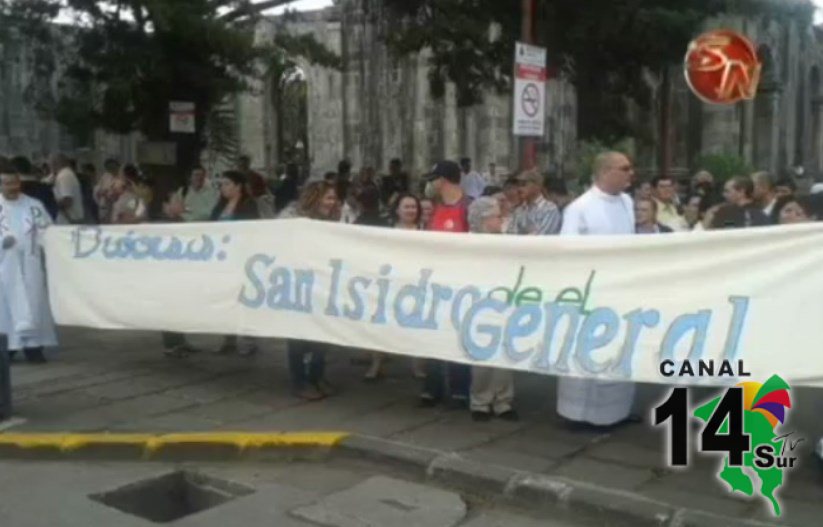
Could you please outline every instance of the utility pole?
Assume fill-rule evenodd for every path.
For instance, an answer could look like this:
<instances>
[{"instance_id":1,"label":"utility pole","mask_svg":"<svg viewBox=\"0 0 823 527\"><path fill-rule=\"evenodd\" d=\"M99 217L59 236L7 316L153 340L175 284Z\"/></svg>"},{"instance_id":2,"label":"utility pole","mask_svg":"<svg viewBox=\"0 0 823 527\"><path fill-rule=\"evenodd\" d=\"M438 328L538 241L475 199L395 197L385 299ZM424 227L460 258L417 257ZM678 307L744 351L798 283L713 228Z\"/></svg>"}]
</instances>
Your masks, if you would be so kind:
<instances>
[{"instance_id":1,"label":"utility pole","mask_svg":"<svg viewBox=\"0 0 823 527\"><path fill-rule=\"evenodd\" d=\"M521 39L524 43L530 44L534 44L534 28L535 0L522 0L522 16ZM536 167L536 150L535 139L532 137L520 137L521 167L524 171Z\"/></svg>"}]
</instances>

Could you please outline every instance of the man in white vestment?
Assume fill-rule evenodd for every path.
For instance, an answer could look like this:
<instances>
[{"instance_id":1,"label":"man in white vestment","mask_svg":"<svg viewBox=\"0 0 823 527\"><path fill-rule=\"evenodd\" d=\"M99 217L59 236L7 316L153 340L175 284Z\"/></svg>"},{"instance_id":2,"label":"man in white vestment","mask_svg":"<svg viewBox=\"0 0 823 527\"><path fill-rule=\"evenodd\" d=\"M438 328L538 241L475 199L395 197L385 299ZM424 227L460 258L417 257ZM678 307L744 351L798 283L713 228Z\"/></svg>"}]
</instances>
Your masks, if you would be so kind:
<instances>
[{"instance_id":1,"label":"man in white vestment","mask_svg":"<svg viewBox=\"0 0 823 527\"><path fill-rule=\"evenodd\" d=\"M49 304L44 267L42 244L44 230L51 225L51 218L40 201L22 194L20 176L8 167L0 166L0 334L6 334L8 350L12 356L22 350L30 363L45 363L43 348L57 346L54 324Z\"/></svg>"},{"instance_id":2,"label":"man in white vestment","mask_svg":"<svg viewBox=\"0 0 823 527\"><path fill-rule=\"evenodd\" d=\"M561 232L561 236L602 235L629 235L635 233L635 222L633 200L624 192L629 186L633 177L632 163L625 155L615 152L599 154L594 163L594 183L590 189L566 208ZM635 395L635 385L631 383L601 381L561 377L558 386L558 412L560 416L576 424L609 427L629 421Z\"/></svg>"}]
</instances>

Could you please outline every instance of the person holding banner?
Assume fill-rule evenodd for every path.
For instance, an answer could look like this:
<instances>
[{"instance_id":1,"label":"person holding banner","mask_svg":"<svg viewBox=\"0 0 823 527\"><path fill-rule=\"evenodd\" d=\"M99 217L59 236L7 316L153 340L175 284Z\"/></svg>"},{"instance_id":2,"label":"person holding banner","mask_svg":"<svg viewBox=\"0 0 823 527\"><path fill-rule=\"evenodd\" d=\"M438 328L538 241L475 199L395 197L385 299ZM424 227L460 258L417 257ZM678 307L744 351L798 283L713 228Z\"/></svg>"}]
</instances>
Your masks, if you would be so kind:
<instances>
[{"instance_id":1,"label":"person holding banner","mask_svg":"<svg viewBox=\"0 0 823 527\"><path fill-rule=\"evenodd\" d=\"M489 368L474 366L471 370L470 406L472 418L475 422L486 422L490 420L493 414L502 420L511 421L519 421L519 416L512 406L514 398L514 378L512 370ZM503 234L503 216L499 202L495 197L482 197L469 206L468 219L472 233L487 234Z\"/></svg>"},{"instance_id":2,"label":"person holding banner","mask_svg":"<svg viewBox=\"0 0 823 527\"><path fill-rule=\"evenodd\" d=\"M45 363L44 348L57 346L55 327L50 308L43 261L43 233L52 223L51 217L41 202L23 194L20 177L11 165L0 166L0 282L0 333L7 335L7 346L11 356L22 349L29 363Z\"/></svg>"},{"instance_id":3,"label":"person holding banner","mask_svg":"<svg viewBox=\"0 0 823 527\"><path fill-rule=\"evenodd\" d=\"M635 233L635 219L633 201L625 192L633 178L632 162L623 154L616 152L606 152L597 156L594 165L594 185L566 209L561 236L630 235ZM630 416L635 395L634 383L600 381L565 377L560 377L558 385L558 401L557 410L560 416L575 425L609 427L636 420Z\"/></svg>"},{"instance_id":4,"label":"person holding banner","mask_svg":"<svg viewBox=\"0 0 823 527\"><path fill-rule=\"evenodd\" d=\"M315 402L335 394L335 390L325 378L325 356L329 345L319 342L289 339L287 344L288 350L288 361L293 392L295 396L306 401ZM317 181L306 185L296 208L291 212L287 209L281 217L285 219L299 217L322 221L339 221L340 210L335 182Z\"/></svg>"},{"instance_id":5,"label":"person holding banner","mask_svg":"<svg viewBox=\"0 0 823 527\"><path fill-rule=\"evenodd\" d=\"M468 208L471 201L461 188L461 169L455 162L443 161L436 165L426 179L432 191L439 197L427 229L433 231L460 233L469 233ZM466 365L435 360L428 360L426 367L426 376L420 398L420 406L425 407L432 407L442 401L447 391L450 398L455 405L464 406L468 401L472 369ZM445 389L448 381L448 390Z\"/></svg>"},{"instance_id":6,"label":"person holding banner","mask_svg":"<svg viewBox=\"0 0 823 527\"><path fill-rule=\"evenodd\" d=\"M220 189L221 196L210 216L211 221L232 221L255 220L260 218L257 203L250 192L246 175L239 171L230 170L223 174ZM247 357L255 355L259 350L255 339L248 337L241 338L242 348L238 349L238 338L233 335L225 336L223 345L217 350L217 354L231 354L237 352L240 356Z\"/></svg>"},{"instance_id":7,"label":"person holding banner","mask_svg":"<svg viewBox=\"0 0 823 527\"><path fill-rule=\"evenodd\" d=\"M138 195L136 187L139 182L139 172L136 166L127 163L122 169L120 174L116 177L112 186L112 195L114 199L111 209L110 223L117 225L140 224L148 218L148 208L146 202Z\"/></svg>"}]
</instances>

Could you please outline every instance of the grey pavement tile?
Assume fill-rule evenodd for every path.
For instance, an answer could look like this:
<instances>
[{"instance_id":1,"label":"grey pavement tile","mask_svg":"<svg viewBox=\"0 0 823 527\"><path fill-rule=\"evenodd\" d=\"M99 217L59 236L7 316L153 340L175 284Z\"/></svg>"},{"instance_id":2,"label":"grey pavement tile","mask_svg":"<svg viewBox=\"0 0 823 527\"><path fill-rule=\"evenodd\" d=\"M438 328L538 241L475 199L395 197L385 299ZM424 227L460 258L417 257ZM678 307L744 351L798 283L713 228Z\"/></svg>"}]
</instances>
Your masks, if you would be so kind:
<instances>
[{"instance_id":1,"label":"grey pavement tile","mask_svg":"<svg viewBox=\"0 0 823 527\"><path fill-rule=\"evenodd\" d=\"M486 447L490 449L517 453L538 459L554 462L579 452L587 447L587 441L560 440L555 436L545 436L530 429L526 429L518 433L495 440Z\"/></svg>"},{"instance_id":2,"label":"grey pavement tile","mask_svg":"<svg viewBox=\"0 0 823 527\"><path fill-rule=\"evenodd\" d=\"M632 468L585 457L576 457L551 470L550 474L567 478L573 480L621 490L634 490L646 483L650 483L656 479L655 475L649 470Z\"/></svg>"},{"instance_id":3,"label":"grey pavement tile","mask_svg":"<svg viewBox=\"0 0 823 527\"><path fill-rule=\"evenodd\" d=\"M108 383L87 388L85 392L91 395L97 396L112 400L121 400L146 395L159 393L192 384L197 384L214 377L212 373L187 373L183 375L173 375L167 373L143 376L133 379Z\"/></svg>"},{"instance_id":4,"label":"grey pavement tile","mask_svg":"<svg viewBox=\"0 0 823 527\"><path fill-rule=\"evenodd\" d=\"M460 495L456 493L397 479L380 476L374 476L357 485L326 497L309 506L293 509L292 515L324 526L345 527L396 526L417 527L452 527L464 519L467 509Z\"/></svg>"},{"instance_id":5,"label":"grey pavement tile","mask_svg":"<svg viewBox=\"0 0 823 527\"><path fill-rule=\"evenodd\" d=\"M558 460L544 457L537 457L518 451L495 446L485 446L461 452L461 455L470 460L477 462L492 464L528 472L544 472L556 467L559 462Z\"/></svg>"},{"instance_id":6,"label":"grey pavement tile","mask_svg":"<svg viewBox=\"0 0 823 527\"><path fill-rule=\"evenodd\" d=\"M709 487L703 492L691 491L687 489L675 487L655 482L645 486L641 491L642 496L664 502L676 507L698 510L731 517L743 517L751 507L752 499L744 497L738 498L732 497L724 491L719 492L715 489Z\"/></svg>"},{"instance_id":7,"label":"grey pavement tile","mask_svg":"<svg viewBox=\"0 0 823 527\"><path fill-rule=\"evenodd\" d=\"M494 510L488 511L482 510L474 514L460 525L460 527L579 527L581 524L577 522L572 523L550 517L537 518L515 512Z\"/></svg>"},{"instance_id":8,"label":"grey pavement tile","mask_svg":"<svg viewBox=\"0 0 823 527\"><path fill-rule=\"evenodd\" d=\"M340 422L345 431L380 437L387 437L434 422L440 419L440 415L430 409L422 409L413 407L410 401L400 401L389 406L350 417Z\"/></svg>"},{"instance_id":9,"label":"grey pavement tile","mask_svg":"<svg viewBox=\"0 0 823 527\"><path fill-rule=\"evenodd\" d=\"M211 403L227 399L246 394L258 389L257 387L249 384L243 375L234 375L230 376L174 388L163 392L164 396L177 397L201 404Z\"/></svg>"},{"instance_id":10,"label":"grey pavement tile","mask_svg":"<svg viewBox=\"0 0 823 527\"><path fill-rule=\"evenodd\" d=\"M467 411L445 413L443 419L412 430L392 435L393 440L409 443L445 451L458 451L475 448L501 437L510 435L518 431L524 425L495 421L480 424L472 422Z\"/></svg>"},{"instance_id":11,"label":"grey pavement tile","mask_svg":"<svg viewBox=\"0 0 823 527\"><path fill-rule=\"evenodd\" d=\"M63 395L32 399L28 399L14 404L14 413L23 416L32 424L37 422L61 420L74 413L91 410L108 404L106 400L83 393L74 393L69 396Z\"/></svg>"},{"instance_id":12,"label":"grey pavement tile","mask_svg":"<svg viewBox=\"0 0 823 527\"><path fill-rule=\"evenodd\" d=\"M783 515L778 518L774 517L772 506L764 502L758 503L755 507L755 512L751 514L751 518L761 521L774 523L780 525L795 527L817 527L823 524L823 502L813 503L788 499L780 499Z\"/></svg>"},{"instance_id":13,"label":"grey pavement tile","mask_svg":"<svg viewBox=\"0 0 823 527\"><path fill-rule=\"evenodd\" d=\"M95 408L71 414L61 421L79 429L87 429L104 430L125 422L135 421L143 418L167 413L191 406L190 402L161 395L147 395L139 398L116 402Z\"/></svg>"},{"instance_id":14,"label":"grey pavement tile","mask_svg":"<svg viewBox=\"0 0 823 527\"><path fill-rule=\"evenodd\" d=\"M13 387L21 387L48 382L52 382L63 379L69 379L86 374L85 369L82 365L76 365L54 362L41 365L31 365L24 363L14 363L11 368L11 375Z\"/></svg>"},{"instance_id":15,"label":"grey pavement tile","mask_svg":"<svg viewBox=\"0 0 823 527\"><path fill-rule=\"evenodd\" d=\"M228 399L213 403L200 405L184 410L186 416L208 420L223 424L241 421L275 412L275 409L269 405L247 402L239 398Z\"/></svg>"},{"instance_id":16,"label":"grey pavement tile","mask_svg":"<svg viewBox=\"0 0 823 527\"><path fill-rule=\"evenodd\" d=\"M147 433L167 433L190 432L207 432L212 431L219 427L220 423L206 419L187 415L186 411L173 413L122 422L108 426L108 430L120 432Z\"/></svg>"},{"instance_id":17,"label":"grey pavement tile","mask_svg":"<svg viewBox=\"0 0 823 527\"><path fill-rule=\"evenodd\" d=\"M612 462L623 465L628 465L640 468L656 468L663 469L666 465L666 461L664 453L661 447L656 448L636 445L627 443L611 437L603 441L588 447L585 451L585 456Z\"/></svg>"},{"instance_id":18,"label":"grey pavement tile","mask_svg":"<svg viewBox=\"0 0 823 527\"><path fill-rule=\"evenodd\" d=\"M329 463L293 462L287 466L275 471L265 478L269 481L282 484L305 491L326 495L346 489L356 485L367 479L369 475L363 472L359 467L353 466L337 465Z\"/></svg>"}]
</instances>

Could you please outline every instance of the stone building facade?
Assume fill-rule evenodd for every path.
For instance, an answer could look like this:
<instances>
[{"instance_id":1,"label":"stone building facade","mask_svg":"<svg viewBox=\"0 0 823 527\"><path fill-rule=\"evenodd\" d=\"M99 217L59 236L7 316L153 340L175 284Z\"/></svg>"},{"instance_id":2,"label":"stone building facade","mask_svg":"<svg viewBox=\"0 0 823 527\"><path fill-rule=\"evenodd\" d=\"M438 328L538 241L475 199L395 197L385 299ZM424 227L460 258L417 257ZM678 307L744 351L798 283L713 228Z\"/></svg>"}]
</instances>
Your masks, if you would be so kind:
<instances>
[{"instance_id":1,"label":"stone building facade","mask_svg":"<svg viewBox=\"0 0 823 527\"><path fill-rule=\"evenodd\" d=\"M820 82L823 65L823 32L812 24L811 17L802 13L802 8L810 4L804 0L776 0L774 12L764 16L750 17L730 16L713 19L706 23L706 29L732 28L748 36L757 46L763 65L762 79L756 99L730 106L719 106L702 103L690 93L679 67L674 73L678 81L675 85L672 104L671 146L673 166L682 170L692 166L702 154L732 154L740 156L756 169L779 173L801 166L807 175L823 177L823 87Z\"/></svg>"},{"instance_id":2,"label":"stone building facade","mask_svg":"<svg viewBox=\"0 0 823 527\"><path fill-rule=\"evenodd\" d=\"M25 155L37 162L46 161L50 154L57 152L70 153L81 162L93 162L100 165L106 156L115 156L126 162L137 162L140 139L137 134L115 135L98 131L88 138L81 139L74 136L52 119L47 118L35 106L35 90L56 93L58 73L52 70L50 78L36 78L36 69L34 65L33 48L22 35L11 32L0 44L0 155ZM59 53L66 50L55 50L53 61L56 69L60 67Z\"/></svg>"},{"instance_id":3,"label":"stone building facade","mask_svg":"<svg viewBox=\"0 0 823 527\"><path fill-rule=\"evenodd\" d=\"M457 108L453 87L447 87L445 98L437 100L430 96L426 54L395 60L381 42L384 16L377 3L369 0L344 0L334 7L298 15L287 22L271 19L259 31L264 40L283 30L296 34L310 34L343 57L343 70L337 71L302 63L308 85L309 156L314 172L333 170L340 159L351 158L355 167L370 166L384 170L392 157L402 158L411 171L418 174L440 158L472 157L479 169L495 162L502 170L517 166L517 147L511 133L512 101L509 95L487 94L483 104L468 108ZM823 175L823 96L820 73L823 62L823 33L812 24L808 0L774 0L774 7L768 15L720 17L706 21L705 28L733 28L757 42L764 65L763 80L756 100L729 106L715 106L702 103L689 92L680 67L672 68L674 82L670 106L670 165L674 174L686 174L704 154L739 155L753 167L777 172L803 166L807 174ZM538 145L541 166L567 173L574 170L577 99L572 85L557 79L550 81L547 91L547 135ZM271 166L284 160L277 158L272 124L277 118L277 110L270 105L270 91L277 81L270 79L262 96L243 98L241 131L245 145L260 166ZM636 143L637 164L649 175L660 170L660 113L656 112L631 116L650 141Z\"/></svg>"},{"instance_id":4,"label":"stone building facade","mask_svg":"<svg viewBox=\"0 0 823 527\"><path fill-rule=\"evenodd\" d=\"M378 2L347 0L337 6L318 11L299 14L284 26L290 34L309 34L342 57L342 67L339 71L301 62L308 88L309 158L314 174L334 170L341 159L350 159L355 167L371 167L384 172L392 158L402 159L407 170L414 174L421 174L438 159L471 157L477 169L486 170L491 163L497 164L499 174L516 165L517 146L512 135L512 97L491 93L486 94L483 103L469 108L457 108L454 85L447 85L445 97L437 99L431 96L426 53L398 59L391 56L381 38L383 16ZM285 160L277 158L276 120L279 112L270 104L279 79L269 79L261 94L241 97L241 137L245 148L260 166L272 166ZM574 89L564 80L551 80L547 92L548 134L538 145L538 152L544 164L567 156L574 146L576 135L576 103ZM284 29L283 20L271 19L259 29L260 38L269 39Z\"/></svg>"},{"instance_id":5,"label":"stone building facade","mask_svg":"<svg viewBox=\"0 0 823 527\"><path fill-rule=\"evenodd\" d=\"M437 159L470 156L481 171L494 162L501 174L518 166L518 147L512 136L512 101L509 95L487 93L483 103L466 109L457 106L453 86L447 86L445 98L431 97L426 53L400 59L393 57L382 43L385 16L378 0L342 0L331 8L264 20L258 28L258 39L270 42L278 32L309 34L342 57L340 71L298 61L306 83L307 129L306 145L308 162L314 175L335 169L339 160L348 157L356 168L368 166L384 172L391 158L402 158L409 173L421 174ZM757 43L765 68L757 99L732 106L705 105L689 92L679 67L673 68L674 88L670 106L671 124L668 138L661 137L658 113L633 113L631 118L649 141L636 143L637 164L651 175L660 170L659 142L669 140L674 173L688 173L701 155L713 153L739 155L755 168L779 172L802 165L808 175L823 175L823 87L820 80L823 63L823 31L812 24L808 0L773 0L774 8L768 15L723 17L706 21L705 28L729 27L741 31ZM33 72L24 39L14 37L0 45L0 154L24 153L40 160L58 149L75 154L79 159L99 162L110 154L126 161L141 161L145 149L138 135L120 136L98 133L82 143L52 121L42 119L28 97ZM254 167L272 173L277 165L286 161L277 131L288 125L273 95L281 79L269 78L261 81L255 90L234 100L241 148L252 157ZM572 176L577 142L577 100L573 86L562 79L553 79L547 88L547 135L538 145L540 165ZM221 168L216 156L205 155L203 160L215 170Z\"/></svg>"}]
</instances>

